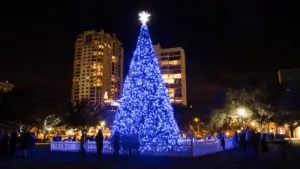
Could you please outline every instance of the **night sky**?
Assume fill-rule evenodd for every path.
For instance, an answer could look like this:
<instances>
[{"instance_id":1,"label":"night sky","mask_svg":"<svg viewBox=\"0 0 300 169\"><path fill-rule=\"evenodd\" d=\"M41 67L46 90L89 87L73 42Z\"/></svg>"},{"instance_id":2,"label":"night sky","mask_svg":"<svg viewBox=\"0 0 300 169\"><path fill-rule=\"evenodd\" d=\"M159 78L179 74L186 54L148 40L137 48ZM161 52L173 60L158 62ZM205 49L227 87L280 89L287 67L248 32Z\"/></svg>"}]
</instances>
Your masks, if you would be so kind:
<instances>
[{"instance_id":1,"label":"night sky","mask_svg":"<svg viewBox=\"0 0 300 169\"><path fill-rule=\"evenodd\" d=\"M149 11L152 15L148 24L153 43L159 42L164 47L184 47L186 54L188 102L192 104L196 104L207 101L224 81L230 81L232 74L257 71L275 71L279 68L297 67L297 61L300 53L299 46L300 31L298 10L298 6L289 2L285 4L279 3L279 0L267 1L260 0L242 1L238 0L222 1L203 0L199 1L171 1L161 0L154 3L150 1L110 1L90 1L71 1L67 3L63 1L55 4L54 1L17 1L7 2L1 12L2 52L0 58L0 80L9 80L17 86L31 86L40 95L65 99L70 99L74 44L76 36L85 30L94 29L103 29L107 32L114 33L123 42L125 53L125 61L124 66L126 75L139 32L140 24L138 20L138 12L142 10Z\"/></svg>"}]
</instances>

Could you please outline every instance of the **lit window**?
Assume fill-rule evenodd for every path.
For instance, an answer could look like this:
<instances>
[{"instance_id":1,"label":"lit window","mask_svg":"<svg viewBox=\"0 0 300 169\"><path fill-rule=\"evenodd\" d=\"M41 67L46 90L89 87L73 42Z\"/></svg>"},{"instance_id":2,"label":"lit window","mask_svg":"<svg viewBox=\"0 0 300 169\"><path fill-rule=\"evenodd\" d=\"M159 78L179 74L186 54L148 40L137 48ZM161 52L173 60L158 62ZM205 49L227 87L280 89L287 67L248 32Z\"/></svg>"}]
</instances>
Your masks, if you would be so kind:
<instances>
[{"instance_id":1,"label":"lit window","mask_svg":"<svg viewBox=\"0 0 300 169\"><path fill-rule=\"evenodd\" d=\"M168 61L161 61L161 65L168 65L169 64Z\"/></svg>"},{"instance_id":2,"label":"lit window","mask_svg":"<svg viewBox=\"0 0 300 169\"><path fill-rule=\"evenodd\" d=\"M162 74L163 79L167 79L168 78L168 74Z\"/></svg>"},{"instance_id":3,"label":"lit window","mask_svg":"<svg viewBox=\"0 0 300 169\"><path fill-rule=\"evenodd\" d=\"M180 79L181 78L181 74L174 74L174 79Z\"/></svg>"},{"instance_id":4,"label":"lit window","mask_svg":"<svg viewBox=\"0 0 300 169\"><path fill-rule=\"evenodd\" d=\"M180 65L180 60L173 60L175 61L170 61L169 64L172 65Z\"/></svg>"},{"instance_id":5,"label":"lit window","mask_svg":"<svg viewBox=\"0 0 300 169\"><path fill-rule=\"evenodd\" d=\"M168 90L169 96L170 98L174 98L174 93L175 95L174 91L175 92L174 88L169 88Z\"/></svg>"},{"instance_id":6,"label":"lit window","mask_svg":"<svg viewBox=\"0 0 300 169\"><path fill-rule=\"evenodd\" d=\"M165 83L172 84L174 83L174 75L172 74L163 74L162 76L164 80Z\"/></svg>"},{"instance_id":7,"label":"lit window","mask_svg":"<svg viewBox=\"0 0 300 169\"><path fill-rule=\"evenodd\" d=\"M164 79L164 82L168 84L173 84L174 83L174 79Z\"/></svg>"}]
</instances>

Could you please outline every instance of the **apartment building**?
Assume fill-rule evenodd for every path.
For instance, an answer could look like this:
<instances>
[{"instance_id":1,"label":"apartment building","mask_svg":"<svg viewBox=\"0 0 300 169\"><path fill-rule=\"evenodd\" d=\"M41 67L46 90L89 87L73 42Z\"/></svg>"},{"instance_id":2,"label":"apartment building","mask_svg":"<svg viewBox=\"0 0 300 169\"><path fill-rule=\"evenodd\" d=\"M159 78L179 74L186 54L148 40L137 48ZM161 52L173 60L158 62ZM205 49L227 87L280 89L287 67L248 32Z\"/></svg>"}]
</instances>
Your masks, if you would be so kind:
<instances>
[{"instance_id":1,"label":"apartment building","mask_svg":"<svg viewBox=\"0 0 300 169\"><path fill-rule=\"evenodd\" d=\"M172 103L179 104L187 105L187 101L186 80L186 72L185 57L185 53L184 49L180 47L170 48L162 48L159 43L155 45L153 45L154 50L159 61L160 65L161 72L168 91L169 96Z\"/></svg>"},{"instance_id":2,"label":"apartment building","mask_svg":"<svg viewBox=\"0 0 300 169\"><path fill-rule=\"evenodd\" d=\"M104 94L107 93L106 99L117 101L121 95L123 79L123 63L124 51L121 43L115 35L111 35L102 31L91 30L89 31L85 31L81 34L79 34L76 40L75 45L74 69L73 71L72 94L72 101L79 101L82 99L87 99L96 104L98 104L104 101Z\"/></svg>"}]
</instances>

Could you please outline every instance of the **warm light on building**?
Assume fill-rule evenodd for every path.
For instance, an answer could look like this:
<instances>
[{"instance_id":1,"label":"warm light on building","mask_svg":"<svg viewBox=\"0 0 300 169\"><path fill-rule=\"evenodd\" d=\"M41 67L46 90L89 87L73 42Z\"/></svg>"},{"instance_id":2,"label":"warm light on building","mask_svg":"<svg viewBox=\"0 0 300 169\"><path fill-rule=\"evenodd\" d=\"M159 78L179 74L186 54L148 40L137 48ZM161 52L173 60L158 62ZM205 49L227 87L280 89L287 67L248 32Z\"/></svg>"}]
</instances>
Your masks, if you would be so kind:
<instances>
[{"instance_id":1,"label":"warm light on building","mask_svg":"<svg viewBox=\"0 0 300 169\"><path fill-rule=\"evenodd\" d=\"M180 47L174 48L161 48L160 44L158 43L157 45L153 45L154 50L158 58L159 59L162 76L166 85L167 86L170 99L171 102L180 104L187 105L186 79L185 55L184 49Z\"/></svg>"},{"instance_id":2,"label":"warm light on building","mask_svg":"<svg viewBox=\"0 0 300 169\"><path fill-rule=\"evenodd\" d=\"M106 91L108 92L106 97L114 100L118 100L121 96L123 77L123 56L124 52L123 50L122 43L117 39L115 35L106 34L103 30L99 31L91 30L78 35L75 44L75 50L74 67L73 74L72 97L72 101L79 101L83 99L87 99L94 103L101 103L104 99L104 95Z\"/></svg>"}]
</instances>

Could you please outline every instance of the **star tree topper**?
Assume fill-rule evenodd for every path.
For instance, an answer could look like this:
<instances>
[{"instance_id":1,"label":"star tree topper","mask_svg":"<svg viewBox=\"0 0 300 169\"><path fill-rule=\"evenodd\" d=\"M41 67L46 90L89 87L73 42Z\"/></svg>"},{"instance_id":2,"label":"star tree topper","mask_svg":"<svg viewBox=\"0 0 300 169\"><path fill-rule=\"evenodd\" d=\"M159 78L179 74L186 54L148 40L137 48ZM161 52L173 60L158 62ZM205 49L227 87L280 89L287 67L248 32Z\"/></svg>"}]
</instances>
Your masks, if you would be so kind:
<instances>
[{"instance_id":1,"label":"star tree topper","mask_svg":"<svg viewBox=\"0 0 300 169\"><path fill-rule=\"evenodd\" d=\"M148 12L143 11L139 13L139 20L141 21L142 25L146 25L146 24L149 20L150 15L151 16Z\"/></svg>"}]
</instances>

